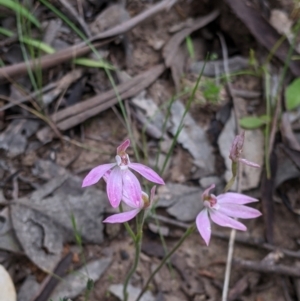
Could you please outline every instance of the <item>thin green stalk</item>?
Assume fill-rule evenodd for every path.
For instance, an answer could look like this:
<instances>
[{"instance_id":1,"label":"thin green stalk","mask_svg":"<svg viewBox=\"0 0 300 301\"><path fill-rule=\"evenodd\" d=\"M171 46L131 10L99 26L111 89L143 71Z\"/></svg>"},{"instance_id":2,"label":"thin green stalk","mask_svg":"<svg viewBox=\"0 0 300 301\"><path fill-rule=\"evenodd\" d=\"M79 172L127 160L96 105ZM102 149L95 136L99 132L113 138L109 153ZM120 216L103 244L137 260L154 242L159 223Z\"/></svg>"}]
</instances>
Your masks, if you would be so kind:
<instances>
[{"instance_id":1,"label":"thin green stalk","mask_svg":"<svg viewBox=\"0 0 300 301\"><path fill-rule=\"evenodd\" d=\"M192 234L195 229L195 224L194 224L189 227L177 243L173 248L164 258L158 266L152 273L148 279L145 285L140 293L137 298L136 301L139 301L143 295L146 291L150 283L156 274L168 260L177 250L182 244L189 235Z\"/></svg>"},{"instance_id":2,"label":"thin green stalk","mask_svg":"<svg viewBox=\"0 0 300 301\"><path fill-rule=\"evenodd\" d=\"M161 173L162 175L167 165L168 160L169 160L177 141L179 135L184 126L184 119L187 114L189 110L193 100L194 100L196 92L198 89L200 81L208 59L208 54L207 56L204 63L204 64L200 73L198 77L195 85L192 91L192 93L188 100L186 107L181 119L177 130L175 134L173 139L172 144L167 155L162 168L161 171Z\"/></svg>"},{"instance_id":3,"label":"thin green stalk","mask_svg":"<svg viewBox=\"0 0 300 301\"><path fill-rule=\"evenodd\" d=\"M224 189L224 193L228 192L228 191L232 186L234 183L237 175L237 171L238 165L236 162L232 162L232 168L231 166L232 172L232 177L229 181Z\"/></svg>"},{"instance_id":4,"label":"thin green stalk","mask_svg":"<svg viewBox=\"0 0 300 301\"><path fill-rule=\"evenodd\" d=\"M133 265L127 275L125 279L124 285L123 288L123 301L127 301L128 299L128 295L127 288L130 280L137 268L139 262L141 250L142 240L143 234L143 230L144 218L145 210L142 210L138 215L136 219L138 225L137 234L134 241L135 247L135 256Z\"/></svg>"},{"instance_id":5,"label":"thin green stalk","mask_svg":"<svg viewBox=\"0 0 300 301\"><path fill-rule=\"evenodd\" d=\"M128 222L125 222L124 225L128 233L134 242L136 240L136 236L130 226ZM120 212L124 212L123 211L122 203L120 203L120 207L118 208L120 208Z\"/></svg>"}]
</instances>

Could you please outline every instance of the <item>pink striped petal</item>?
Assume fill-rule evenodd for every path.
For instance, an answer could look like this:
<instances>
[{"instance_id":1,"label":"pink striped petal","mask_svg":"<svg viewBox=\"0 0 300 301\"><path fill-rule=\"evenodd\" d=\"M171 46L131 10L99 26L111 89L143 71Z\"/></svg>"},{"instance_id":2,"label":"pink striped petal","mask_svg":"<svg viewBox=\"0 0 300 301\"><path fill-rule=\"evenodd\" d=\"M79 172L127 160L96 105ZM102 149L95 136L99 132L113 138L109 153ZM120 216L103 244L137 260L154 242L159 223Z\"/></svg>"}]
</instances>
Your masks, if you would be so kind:
<instances>
[{"instance_id":1,"label":"pink striped petal","mask_svg":"<svg viewBox=\"0 0 300 301\"><path fill-rule=\"evenodd\" d=\"M142 164L138 163L130 163L128 166L134 170L139 173L148 180L152 182L157 183L163 185L165 184L162 178L154 171L150 168Z\"/></svg>"},{"instance_id":2,"label":"pink striped petal","mask_svg":"<svg viewBox=\"0 0 300 301\"><path fill-rule=\"evenodd\" d=\"M246 226L239 222L227 216L216 210L209 210L210 216L213 222L219 225L224 227L228 227L239 230L244 231L248 230L247 229Z\"/></svg>"},{"instance_id":3,"label":"pink striped petal","mask_svg":"<svg viewBox=\"0 0 300 301\"><path fill-rule=\"evenodd\" d=\"M107 180L107 188L106 186L108 198L110 202L112 207L114 208L118 207L121 201L122 195L122 172L120 168L119 167L115 167L111 172Z\"/></svg>"},{"instance_id":4,"label":"pink striped petal","mask_svg":"<svg viewBox=\"0 0 300 301\"><path fill-rule=\"evenodd\" d=\"M230 203L237 204L241 204L241 205L254 202L258 202L258 200L254 198L250 197L246 195L241 194L237 193L230 192L223 194L217 196L217 202L220 204Z\"/></svg>"},{"instance_id":5,"label":"pink striped petal","mask_svg":"<svg viewBox=\"0 0 300 301\"><path fill-rule=\"evenodd\" d=\"M132 219L139 213L141 209L135 209L133 210L116 214L110 216L103 221L103 223L123 223L128 221Z\"/></svg>"},{"instance_id":6,"label":"pink striped petal","mask_svg":"<svg viewBox=\"0 0 300 301\"><path fill-rule=\"evenodd\" d=\"M208 246L210 240L211 234L211 228L209 219L208 215L208 211L205 207L198 215L196 219L196 225L198 230L200 234L204 240L207 246Z\"/></svg>"},{"instance_id":7,"label":"pink striped petal","mask_svg":"<svg viewBox=\"0 0 300 301\"><path fill-rule=\"evenodd\" d=\"M218 212L220 212L225 215L232 217L239 218L247 219L251 218L255 218L259 216L261 216L261 212L254 208L249 207L242 205L233 204L225 203L218 209Z\"/></svg>"},{"instance_id":8,"label":"pink striped petal","mask_svg":"<svg viewBox=\"0 0 300 301\"><path fill-rule=\"evenodd\" d=\"M106 164L100 165L92 169L83 180L82 187L90 186L98 182L105 173L116 165L115 163L109 163L111 164Z\"/></svg>"},{"instance_id":9,"label":"pink striped petal","mask_svg":"<svg viewBox=\"0 0 300 301\"><path fill-rule=\"evenodd\" d=\"M128 198L135 203L135 208L140 208L142 205L142 193L141 186L137 178L131 171L127 169L122 172L123 186L123 195Z\"/></svg>"},{"instance_id":10,"label":"pink striped petal","mask_svg":"<svg viewBox=\"0 0 300 301\"><path fill-rule=\"evenodd\" d=\"M261 168L259 167L261 166L253 162L247 160L243 158L239 158L238 161L242 163L251 167L257 168Z\"/></svg>"},{"instance_id":11,"label":"pink striped petal","mask_svg":"<svg viewBox=\"0 0 300 301\"><path fill-rule=\"evenodd\" d=\"M123 154L130 145L130 141L131 140L127 139L125 141L121 143L121 144L117 149L117 153L118 155Z\"/></svg>"}]
</instances>

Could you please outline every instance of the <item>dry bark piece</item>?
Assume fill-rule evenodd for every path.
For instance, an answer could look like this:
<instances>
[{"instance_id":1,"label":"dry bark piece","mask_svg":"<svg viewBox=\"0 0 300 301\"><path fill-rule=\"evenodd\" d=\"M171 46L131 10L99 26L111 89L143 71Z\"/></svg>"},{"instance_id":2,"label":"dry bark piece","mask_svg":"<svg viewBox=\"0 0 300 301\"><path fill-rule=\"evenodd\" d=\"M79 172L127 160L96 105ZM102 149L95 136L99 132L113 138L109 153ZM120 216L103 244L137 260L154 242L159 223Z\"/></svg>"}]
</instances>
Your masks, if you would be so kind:
<instances>
[{"instance_id":1,"label":"dry bark piece","mask_svg":"<svg viewBox=\"0 0 300 301\"><path fill-rule=\"evenodd\" d=\"M238 258L234 258L233 260L233 264L244 268L250 270L263 273L268 273L280 275L283 275L291 277L300 277L300 272L299 268L286 266L287 265L276 264L272 263L272 264L263 261L259 262L250 260L246 260Z\"/></svg>"},{"instance_id":2,"label":"dry bark piece","mask_svg":"<svg viewBox=\"0 0 300 301\"><path fill-rule=\"evenodd\" d=\"M188 36L193 32L205 26L209 23L216 19L220 12L216 10L203 17L200 17L187 24L186 23L187 27L172 36L172 37L168 42L163 49L163 55L165 62L166 66L171 68L172 76L178 93L180 90L180 80L183 74L185 61L187 57L187 53L183 51L180 46L187 36Z\"/></svg>"},{"instance_id":3,"label":"dry bark piece","mask_svg":"<svg viewBox=\"0 0 300 301\"><path fill-rule=\"evenodd\" d=\"M243 0L226 0L227 3L236 14L247 27L257 40L261 44L265 47L270 51L274 51L276 48L275 54L282 62L286 61L287 57L290 47L291 47L285 39L278 47L274 47L280 39L281 35L270 25L268 21L264 19L258 11L252 7L247 1ZM295 76L300 76L300 62L291 60L289 64L290 69ZM294 52L293 54L295 55L298 53Z\"/></svg>"},{"instance_id":4,"label":"dry bark piece","mask_svg":"<svg viewBox=\"0 0 300 301\"><path fill-rule=\"evenodd\" d=\"M61 258L61 254L64 242L73 242L75 238L71 217L74 216L77 226L80 231L83 241L91 243L100 243L103 238L103 226L101 217L105 211L106 197L104 193L94 188L81 189L81 179L65 172L63 175L57 175L50 181L29 196L17 200L11 207L11 215L12 221L16 235L26 254L31 260L42 269L46 271L52 271Z\"/></svg>"},{"instance_id":5,"label":"dry bark piece","mask_svg":"<svg viewBox=\"0 0 300 301\"><path fill-rule=\"evenodd\" d=\"M203 17L200 17L194 20L194 21L190 27L186 28L172 36L172 37L166 45L163 50L163 55L165 62L166 66L169 67L171 66L175 57L179 47L184 40L188 36L193 32L205 26L217 18L219 14L219 10L214 10L209 14Z\"/></svg>"},{"instance_id":6,"label":"dry bark piece","mask_svg":"<svg viewBox=\"0 0 300 301\"><path fill-rule=\"evenodd\" d=\"M79 68L76 68L62 77L58 82L57 80L56 86L54 89L49 92L44 94L42 100L43 98L43 104L48 105L54 100L62 93L68 89L71 84L75 82L81 77L83 73L83 69Z\"/></svg>"},{"instance_id":7,"label":"dry bark piece","mask_svg":"<svg viewBox=\"0 0 300 301\"><path fill-rule=\"evenodd\" d=\"M106 92L79 103L75 105L59 111L51 116L52 120L57 123L58 129L63 130L69 129L79 124L118 103L118 100L113 89ZM156 65L149 70L121 84L116 87L121 98L124 99L131 97L143 90L156 80L166 68L162 65ZM37 137L42 141L48 141L52 139L53 135L50 128L44 128L37 133Z\"/></svg>"}]
</instances>

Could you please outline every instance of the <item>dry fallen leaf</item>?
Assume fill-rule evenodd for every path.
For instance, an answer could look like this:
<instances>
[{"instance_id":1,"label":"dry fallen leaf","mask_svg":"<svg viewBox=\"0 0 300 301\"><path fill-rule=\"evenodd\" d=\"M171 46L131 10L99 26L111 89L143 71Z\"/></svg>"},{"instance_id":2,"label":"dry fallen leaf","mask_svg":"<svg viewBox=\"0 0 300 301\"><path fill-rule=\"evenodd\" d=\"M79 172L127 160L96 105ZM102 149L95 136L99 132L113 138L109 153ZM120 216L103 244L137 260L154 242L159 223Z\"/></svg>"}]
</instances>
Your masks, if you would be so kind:
<instances>
[{"instance_id":1,"label":"dry fallen leaf","mask_svg":"<svg viewBox=\"0 0 300 301\"><path fill-rule=\"evenodd\" d=\"M85 189L81 188L81 179L71 175L65 171L64 173L60 171L50 181L34 192L30 196L18 199L11 207L11 216L13 225L16 235L26 254L32 261L42 269L46 271L52 271L61 258L63 247L63 243L75 241L75 231L72 222L72 215L76 222L76 227L80 234L83 241L91 243L100 243L103 239L103 230L102 217L107 200L106 196L103 192L92 187ZM44 163L44 168L54 163L40 160L40 171L42 176L41 167ZM55 173L55 169L53 166L46 171Z\"/></svg>"}]
</instances>

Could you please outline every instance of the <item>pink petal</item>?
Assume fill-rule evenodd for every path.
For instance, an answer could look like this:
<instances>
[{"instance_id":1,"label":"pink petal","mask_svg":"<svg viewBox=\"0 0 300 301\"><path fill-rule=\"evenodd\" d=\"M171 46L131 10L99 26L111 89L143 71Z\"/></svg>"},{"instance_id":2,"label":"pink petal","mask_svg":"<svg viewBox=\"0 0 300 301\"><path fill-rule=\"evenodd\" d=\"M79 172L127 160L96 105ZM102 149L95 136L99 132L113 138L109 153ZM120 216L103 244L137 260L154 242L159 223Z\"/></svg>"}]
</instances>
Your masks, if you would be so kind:
<instances>
[{"instance_id":1,"label":"pink petal","mask_svg":"<svg viewBox=\"0 0 300 301\"><path fill-rule=\"evenodd\" d=\"M251 218L255 218L259 216L261 216L261 212L256 209L242 205L232 204L226 203L221 205L217 212L220 212L225 215L232 217L239 218L247 219Z\"/></svg>"},{"instance_id":2,"label":"pink petal","mask_svg":"<svg viewBox=\"0 0 300 301\"><path fill-rule=\"evenodd\" d=\"M118 207L121 201L122 195L122 172L120 168L119 167L115 167L111 172L107 180L107 188L106 186L108 198L111 204L111 206L115 208Z\"/></svg>"},{"instance_id":3,"label":"pink petal","mask_svg":"<svg viewBox=\"0 0 300 301\"><path fill-rule=\"evenodd\" d=\"M209 210L210 216L213 222L219 225L224 227L228 227L239 230L244 231L248 230L247 229L246 226L239 222L221 213L220 211L216 210Z\"/></svg>"},{"instance_id":4,"label":"pink petal","mask_svg":"<svg viewBox=\"0 0 300 301\"><path fill-rule=\"evenodd\" d=\"M142 206L137 205L135 201L133 201L133 199L127 195L124 194L124 190L123 192L122 201L124 201L124 203L126 203L129 207L134 208L141 208ZM140 202L141 204L141 201Z\"/></svg>"},{"instance_id":5,"label":"pink petal","mask_svg":"<svg viewBox=\"0 0 300 301\"><path fill-rule=\"evenodd\" d=\"M128 221L132 219L139 213L141 209L135 209L133 210L116 214L110 216L103 221L103 223L123 223Z\"/></svg>"},{"instance_id":6,"label":"pink petal","mask_svg":"<svg viewBox=\"0 0 300 301\"><path fill-rule=\"evenodd\" d=\"M117 149L117 154L121 154L125 152L126 150L130 145L130 141L131 140L127 139L125 141L121 143L121 144Z\"/></svg>"},{"instance_id":7,"label":"pink petal","mask_svg":"<svg viewBox=\"0 0 300 301\"><path fill-rule=\"evenodd\" d=\"M100 165L92 169L83 180L82 187L90 186L98 182L105 173L116 165L115 163L109 163L111 164L106 164Z\"/></svg>"},{"instance_id":8,"label":"pink petal","mask_svg":"<svg viewBox=\"0 0 300 301\"><path fill-rule=\"evenodd\" d=\"M207 246L208 246L210 240L211 234L211 228L209 219L208 215L208 211L205 207L198 215L196 219L196 225L198 230L200 234L204 240Z\"/></svg>"},{"instance_id":9,"label":"pink petal","mask_svg":"<svg viewBox=\"0 0 300 301\"><path fill-rule=\"evenodd\" d=\"M261 168L259 167L261 166L253 162L247 160L243 158L241 158L237 160L242 163L251 167L257 168Z\"/></svg>"},{"instance_id":10,"label":"pink petal","mask_svg":"<svg viewBox=\"0 0 300 301\"><path fill-rule=\"evenodd\" d=\"M250 197L246 195L241 194L237 193L229 192L228 193L222 194L218 196L217 197L217 202L220 204L230 203L239 204L245 204L253 202L258 202L258 200L254 198Z\"/></svg>"},{"instance_id":11,"label":"pink petal","mask_svg":"<svg viewBox=\"0 0 300 301\"><path fill-rule=\"evenodd\" d=\"M212 184L211 186L204 190L204 192L202 194L202 198L203 200L209 196L209 193L211 189L215 188L215 184Z\"/></svg>"},{"instance_id":12,"label":"pink petal","mask_svg":"<svg viewBox=\"0 0 300 301\"><path fill-rule=\"evenodd\" d=\"M131 168L142 175L144 177L150 181L156 183L163 185L165 184L162 178L154 171L150 168L142 164L138 163L130 163L129 166Z\"/></svg>"},{"instance_id":13,"label":"pink petal","mask_svg":"<svg viewBox=\"0 0 300 301\"><path fill-rule=\"evenodd\" d=\"M131 199L135 204L134 208L138 208L142 207L142 192L140 184L137 178L129 169L122 171L123 189L123 195L126 197Z\"/></svg>"}]
</instances>

